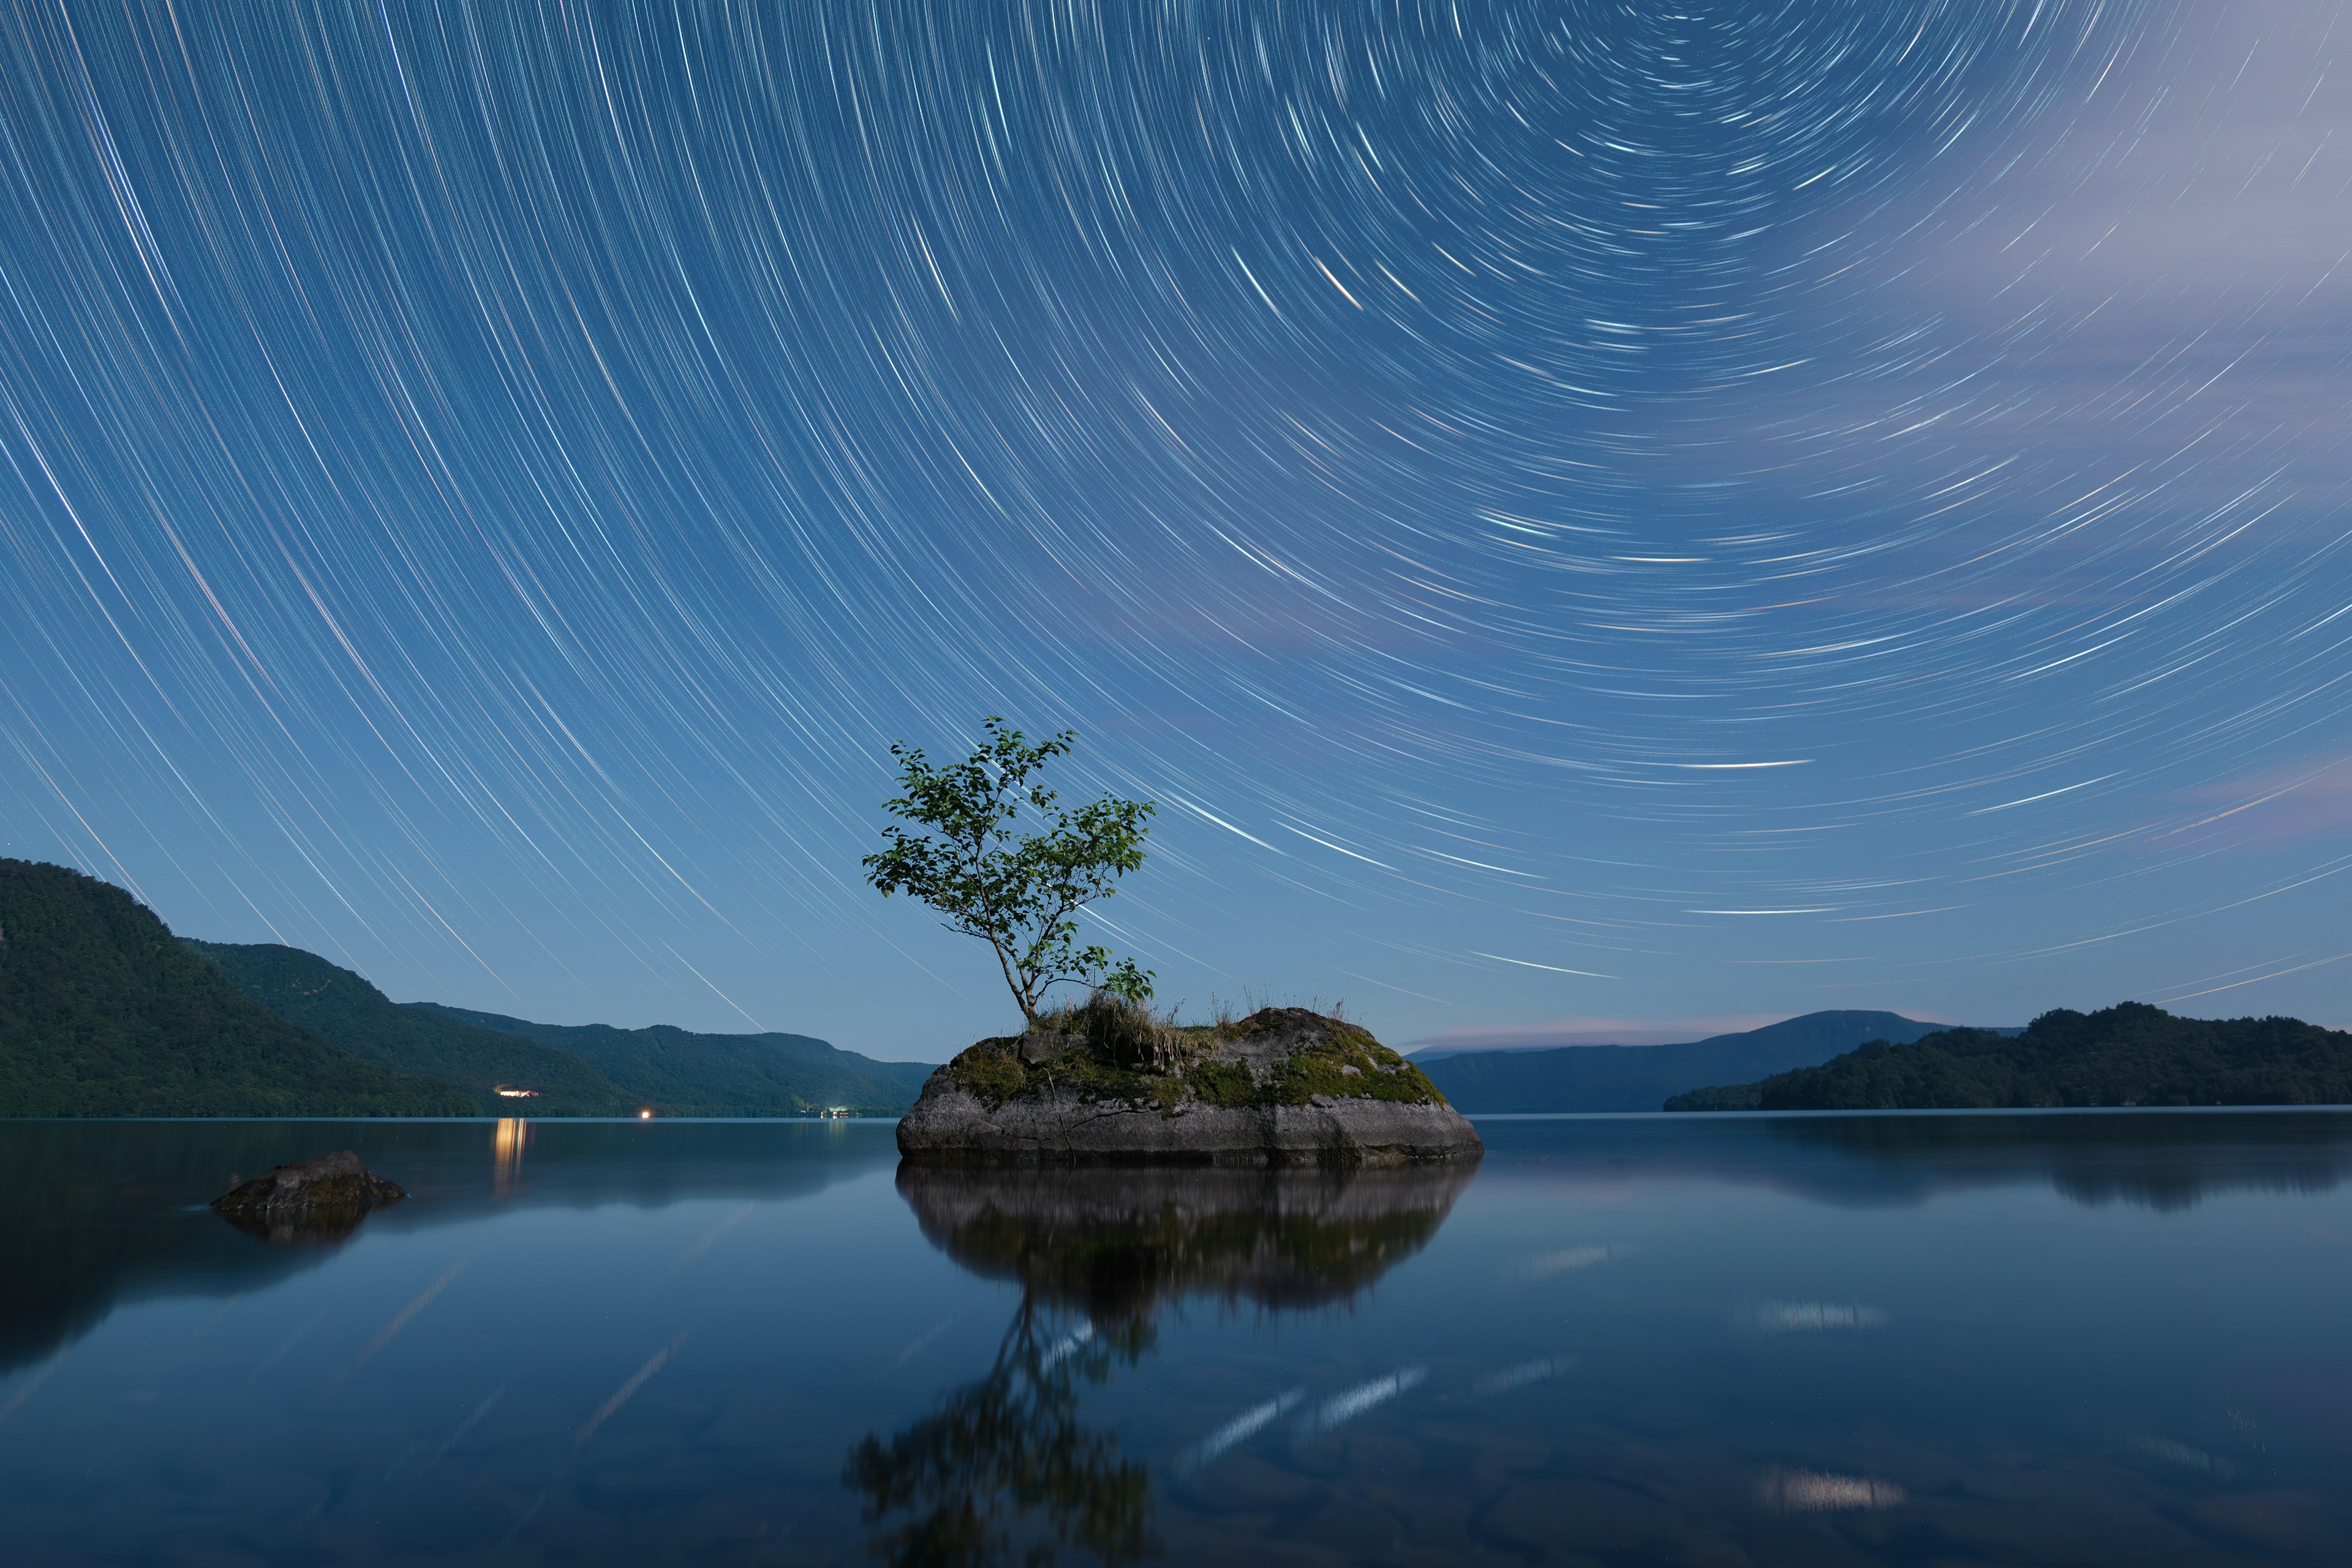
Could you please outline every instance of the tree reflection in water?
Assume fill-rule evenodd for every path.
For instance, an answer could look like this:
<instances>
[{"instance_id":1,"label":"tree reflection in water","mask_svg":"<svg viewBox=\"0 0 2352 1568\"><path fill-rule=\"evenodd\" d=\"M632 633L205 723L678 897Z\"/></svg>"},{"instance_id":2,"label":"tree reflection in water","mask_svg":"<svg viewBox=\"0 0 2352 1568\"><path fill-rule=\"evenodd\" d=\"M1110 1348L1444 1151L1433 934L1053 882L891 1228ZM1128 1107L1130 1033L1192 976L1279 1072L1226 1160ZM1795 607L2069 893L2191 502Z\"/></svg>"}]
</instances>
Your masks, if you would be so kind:
<instances>
[{"instance_id":1,"label":"tree reflection in water","mask_svg":"<svg viewBox=\"0 0 2352 1568\"><path fill-rule=\"evenodd\" d=\"M1107 1563L1130 1562L1154 1551L1150 1477L1144 1465L1121 1456L1116 1437L1078 1420L1079 1393L1153 1348L1160 1308L1191 1295L1282 1310L1321 1307L1353 1298L1435 1235L1475 1166L1350 1173L1223 1170L976 1170L902 1165L898 1183L928 1238L972 1273L1020 1283L1024 1296L989 1373L887 1441L870 1436L850 1450L844 1482L864 1494L875 1554L898 1565L1048 1563L1072 1545Z\"/></svg>"},{"instance_id":2,"label":"tree reflection in water","mask_svg":"<svg viewBox=\"0 0 2352 1568\"><path fill-rule=\"evenodd\" d=\"M845 1479L866 1496L876 1555L900 1565L1052 1562L1059 1547L1075 1544L1107 1563L1129 1563L1150 1552L1150 1480L1143 1465L1120 1456L1117 1438L1077 1421L1078 1385L1107 1380L1115 1363L1133 1363L1151 1343L1155 1332L1148 1320L1133 1320L1109 1331L1024 1300L988 1375L950 1395L936 1412L885 1441L870 1435L851 1451ZM1024 1525L1034 1535L1052 1537L1015 1542Z\"/></svg>"}]
</instances>

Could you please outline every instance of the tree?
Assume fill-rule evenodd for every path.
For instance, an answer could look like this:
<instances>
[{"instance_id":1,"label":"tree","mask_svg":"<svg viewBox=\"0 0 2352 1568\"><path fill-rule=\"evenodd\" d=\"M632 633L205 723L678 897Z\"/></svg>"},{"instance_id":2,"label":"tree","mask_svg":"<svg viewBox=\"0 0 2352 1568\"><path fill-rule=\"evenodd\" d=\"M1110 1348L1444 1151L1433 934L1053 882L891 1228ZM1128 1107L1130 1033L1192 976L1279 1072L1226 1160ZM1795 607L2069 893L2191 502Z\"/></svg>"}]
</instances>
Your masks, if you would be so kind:
<instances>
[{"instance_id":1,"label":"tree","mask_svg":"<svg viewBox=\"0 0 2352 1568\"><path fill-rule=\"evenodd\" d=\"M902 793L884 808L900 820L883 828L888 847L861 861L869 882L886 897L903 890L943 914L947 928L988 942L1028 1023L1036 1025L1045 991L1064 982L1083 984L1139 1004L1150 997L1152 973L1097 945L1076 946L1076 911L1116 892L1117 879L1141 867L1153 804L1105 796L1071 812L1056 809L1057 793L1031 782L1050 760L1071 751L1076 732L1065 731L1034 746L998 716L983 721L987 738L964 763L933 768L921 750L894 743ZM1042 833L1019 833L1015 826L1024 803L1050 826Z\"/></svg>"}]
</instances>

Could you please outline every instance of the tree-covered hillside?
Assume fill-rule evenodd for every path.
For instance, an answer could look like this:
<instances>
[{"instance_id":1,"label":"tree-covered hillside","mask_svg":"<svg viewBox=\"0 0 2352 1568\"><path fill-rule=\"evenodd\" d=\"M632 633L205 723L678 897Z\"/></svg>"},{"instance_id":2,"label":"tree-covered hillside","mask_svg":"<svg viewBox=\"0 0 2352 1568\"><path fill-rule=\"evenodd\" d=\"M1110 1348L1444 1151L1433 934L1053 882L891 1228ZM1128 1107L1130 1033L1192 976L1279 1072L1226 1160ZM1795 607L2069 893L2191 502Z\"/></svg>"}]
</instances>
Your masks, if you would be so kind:
<instances>
[{"instance_id":1,"label":"tree-covered hillside","mask_svg":"<svg viewBox=\"0 0 2352 1568\"><path fill-rule=\"evenodd\" d=\"M626 1030L603 1025L557 1026L419 1002L405 1005L469 1026L514 1035L575 1055L624 1091L665 1115L722 1116L794 1116L842 1106L861 1114L898 1116L910 1107L933 1065L878 1061L840 1049L819 1038L789 1034L723 1035L696 1033L667 1026Z\"/></svg>"},{"instance_id":2,"label":"tree-covered hillside","mask_svg":"<svg viewBox=\"0 0 2352 1568\"><path fill-rule=\"evenodd\" d=\"M2089 1015L2064 1009L2044 1014L2015 1038L1968 1028L1937 1032L1904 1045L1874 1041L1822 1065L1783 1073L1755 1083L1701 1089L1667 1100L1667 1110L1868 1110L2137 1106L2352 1104L2352 1035L2283 1017L2203 1020L2178 1017L2146 1004L2126 1003Z\"/></svg>"},{"instance_id":3,"label":"tree-covered hillside","mask_svg":"<svg viewBox=\"0 0 2352 1568\"><path fill-rule=\"evenodd\" d=\"M1911 1041L1939 1027L1890 1012L1846 1010L1811 1013L1755 1029L1685 1043L1654 1046L1582 1046L1554 1048L1415 1055L1413 1059L1454 1106L1467 1113L1654 1111L1668 1096L1737 1079L1748 1079L1818 1064L1873 1039Z\"/></svg>"},{"instance_id":4,"label":"tree-covered hillside","mask_svg":"<svg viewBox=\"0 0 2352 1568\"><path fill-rule=\"evenodd\" d=\"M470 1115L473 1102L451 1088L363 1061L257 1005L171 933L156 916L119 888L58 866L0 858L0 1117Z\"/></svg>"},{"instance_id":5,"label":"tree-covered hillside","mask_svg":"<svg viewBox=\"0 0 2352 1568\"><path fill-rule=\"evenodd\" d=\"M640 1105L576 1057L520 1036L471 1026L430 1009L397 1005L363 977L309 952L281 945L211 943L188 939L190 946L221 968L245 994L347 1051L378 1065L437 1079L466 1091L481 1113L509 1115L625 1115ZM530 1091L528 1097L500 1097L500 1089Z\"/></svg>"}]
</instances>

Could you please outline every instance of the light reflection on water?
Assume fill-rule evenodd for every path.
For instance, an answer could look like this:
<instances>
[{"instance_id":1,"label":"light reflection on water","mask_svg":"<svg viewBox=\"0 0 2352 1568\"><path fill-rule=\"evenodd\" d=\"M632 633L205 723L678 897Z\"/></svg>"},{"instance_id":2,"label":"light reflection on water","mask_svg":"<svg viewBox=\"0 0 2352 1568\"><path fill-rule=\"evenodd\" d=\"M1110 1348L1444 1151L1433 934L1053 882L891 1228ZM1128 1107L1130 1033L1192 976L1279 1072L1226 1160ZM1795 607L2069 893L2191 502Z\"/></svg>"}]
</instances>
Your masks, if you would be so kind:
<instances>
[{"instance_id":1,"label":"light reflection on water","mask_svg":"<svg viewBox=\"0 0 2352 1568\"><path fill-rule=\"evenodd\" d=\"M534 1122L520 1118L500 1118L495 1123L493 1152L493 1190L502 1195L511 1191L520 1179L523 1157L530 1142Z\"/></svg>"},{"instance_id":2,"label":"light reflection on water","mask_svg":"<svg viewBox=\"0 0 2352 1568\"><path fill-rule=\"evenodd\" d=\"M1732 1563L2330 1563L2352 1560L2341 1305L2352 1282L2352 1116L2153 1113L2139 1116L1492 1121L1483 1168L1391 1173L902 1172L885 1123L0 1123L0 1537L14 1563L908 1562L1171 1561ZM273 1247L202 1209L231 1176L341 1146L411 1191L346 1236Z\"/></svg>"}]
</instances>

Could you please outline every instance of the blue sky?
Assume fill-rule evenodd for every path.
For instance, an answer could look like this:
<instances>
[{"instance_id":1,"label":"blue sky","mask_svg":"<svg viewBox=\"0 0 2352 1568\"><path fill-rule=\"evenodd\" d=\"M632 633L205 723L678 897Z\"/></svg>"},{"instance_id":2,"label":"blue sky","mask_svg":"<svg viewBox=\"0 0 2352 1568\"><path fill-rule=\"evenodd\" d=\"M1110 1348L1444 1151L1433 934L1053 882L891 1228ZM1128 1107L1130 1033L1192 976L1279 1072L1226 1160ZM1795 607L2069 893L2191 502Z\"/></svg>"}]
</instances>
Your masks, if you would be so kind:
<instances>
[{"instance_id":1,"label":"blue sky","mask_svg":"<svg viewBox=\"0 0 2352 1568\"><path fill-rule=\"evenodd\" d=\"M809 1031L878 1055L937 1058L1007 1017L986 954L861 886L897 739L952 753L989 714L1082 736L1066 784L1158 799L1153 860L1098 916L1176 999L1341 997L1389 1040L1677 1038L1826 1006L1997 1023L2126 999L2352 1025L2350 884L2352 84L2336 7L2316 4L1132 5L810 3L788 7L252 5L197 26L159 6L0 11L0 844L129 884L184 933L310 947L390 991L544 1019Z\"/></svg>"}]
</instances>

